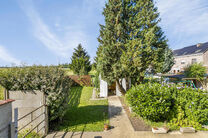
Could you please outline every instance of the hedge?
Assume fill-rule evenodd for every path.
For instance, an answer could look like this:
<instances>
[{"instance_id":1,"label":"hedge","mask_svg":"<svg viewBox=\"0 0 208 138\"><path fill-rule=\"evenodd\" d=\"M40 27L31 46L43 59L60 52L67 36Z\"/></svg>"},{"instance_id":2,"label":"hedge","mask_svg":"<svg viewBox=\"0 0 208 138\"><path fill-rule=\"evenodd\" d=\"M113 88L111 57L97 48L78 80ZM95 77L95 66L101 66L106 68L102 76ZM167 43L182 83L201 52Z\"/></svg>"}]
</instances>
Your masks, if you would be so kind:
<instances>
[{"instance_id":1,"label":"hedge","mask_svg":"<svg viewBox=\"0 0 208 138\"><path fill-rule=\"evenodd\" d=\"M142 84L133 87L127 92L126 97L128 101L134 112L143 118L154 122L165 121L169 122L170 126L172 126L176 129L187 126L193 126L197 129L201 129L203 125L208 124L208 95L206 92L199 89L195 89L187 87L179 87L175 85L164 85L157 83L145 83L147 84Z\"/></svg>"},{"instance_id":2,"label":"hedge","mask_svg":"<svg viewBox=\"0 0 208 138\"><path fill-rule=\"evenodd\" d=\"M161 88L161 85L156 83L152 84L148 83L144 84L142 84L131 88L128 92L126 96L128 100L128 101L132 108L134 112L138 114L142 117L149 120L154 121L163 121L167 119L171 115L171 111L173 107L173 98L172 100L170 89L169 91L168 87Z\"/></svg>"},{"instance_id":3,"label":"hedge","mask_svg":"<svg viewBox=\"0 0 208 138\"><path fill-rule=\"evenodd\" d=\"M57 67L45 66L47 67L39 66L31 66L33 67L12 68L5 69L0 71L0 84L8 90L16 91L17 90L22 90L26 91L33 90L39 90L43 92L44 92L47 97L46 101L49 108L49 120L51 121L57 119L62 119L66 111L65 109L66 109L68 103L70 90L72 84L72 80L68 77L64 76L65 72Z\"/></svg>"}]
</instances>

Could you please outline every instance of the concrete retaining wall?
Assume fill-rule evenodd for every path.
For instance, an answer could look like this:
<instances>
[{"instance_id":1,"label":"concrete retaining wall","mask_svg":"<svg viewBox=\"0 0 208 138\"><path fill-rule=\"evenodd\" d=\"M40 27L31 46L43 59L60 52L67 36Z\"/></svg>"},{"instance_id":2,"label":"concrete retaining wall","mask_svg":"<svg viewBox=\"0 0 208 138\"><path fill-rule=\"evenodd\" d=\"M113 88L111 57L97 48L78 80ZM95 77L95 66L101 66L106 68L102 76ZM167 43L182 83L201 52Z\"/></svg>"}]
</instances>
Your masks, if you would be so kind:
<instances>
[{"instance_id":1,"label":"concrete retaining wall","mask_svg":"<svg viewBox=\"0 0 208 138\"><path fill-rule=\"evenodd\" d=\"M10 91L7 93L9 99L12 99L16 100L12 103L12 105L13 112L15 108L18 108L18 118L20 118L34 110L41 106L45 104L45 97L43 92L39 91ZM43 120L44 120L45 116L46 115L42 115L46 109L43 107L41 108L29 115L19 121L18 122L18 128L20 128L24 126L30 122L31 120L35 120L25 129L30 129L34 127L38 124ZM44 122L39 126L39 130L40 129L44 126ZM40 131L43 132L44 132L44 129ZM38 116L40 115L41 115L39 118ZM38 129L34 130L37 131L37 130ZM38 119L35 119L36 118Z\"/></svg>"},{"instance_id":2,"label":"concrete retaining wall","mask_svg":"<svg viewBox=\"0 0 208 138\"><path fill-rule=\"evenodd\" d=\"M14 100L6 100L4 101L0 101L0 138L7 138L12 136L10 135L14 135L15 134L11 134L11 130L10 126L12 122L12 103L10 103Z\"/></svg>"}]
</instances>

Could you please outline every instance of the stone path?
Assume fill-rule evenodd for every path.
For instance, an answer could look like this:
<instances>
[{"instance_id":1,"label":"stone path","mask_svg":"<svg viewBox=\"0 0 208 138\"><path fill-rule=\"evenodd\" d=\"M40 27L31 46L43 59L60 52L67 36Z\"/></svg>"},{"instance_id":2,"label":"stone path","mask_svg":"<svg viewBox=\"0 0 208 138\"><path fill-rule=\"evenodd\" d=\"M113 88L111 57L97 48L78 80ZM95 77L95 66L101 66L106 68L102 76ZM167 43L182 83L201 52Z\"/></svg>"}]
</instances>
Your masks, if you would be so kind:
<instances>
[{"instance_id":1,"label":"stone path","mask_svg":"<svg viewBox=\"0 0 208 138\"><path fill-rule=\"evenodd\" d=\"M114 96L108 98L109 106L109 110L110 124L113 128L110 130L106 132L55 132L51 134L50 134L45 138L208 138L208 132L200 132L189 134L182 134L178 132L174 132L166 134L154 134L150 131L134 131L134 130L124 110L118 97Z\"/></svg>"}]
</instances>

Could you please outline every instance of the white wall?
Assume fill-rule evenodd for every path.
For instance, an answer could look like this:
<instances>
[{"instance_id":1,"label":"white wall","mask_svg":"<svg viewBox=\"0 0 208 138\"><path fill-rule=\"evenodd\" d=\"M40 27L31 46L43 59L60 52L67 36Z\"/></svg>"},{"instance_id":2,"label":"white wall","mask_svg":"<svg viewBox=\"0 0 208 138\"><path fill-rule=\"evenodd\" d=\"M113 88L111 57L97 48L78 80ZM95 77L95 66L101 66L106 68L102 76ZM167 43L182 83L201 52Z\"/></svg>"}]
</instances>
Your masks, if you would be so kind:
<instances>
[{"instance_id":1,"label":"white wall","mask_svg":"<svg viewBox=\"0 0 208 138\"><path fill-rule=\"evenodd\" d=\"M100 78L100 97L108 97L108 83L105 81L101 79L101 75L99 78Z\"/></svg>"},{"instance_id":2,"label":"white wall","mask_svg":"<svg viewBox=\"0 0 208 138\"><path fill-rule=\"evenodd\" d=\"M126 85L126 79L124 77L122 80L122 87L126 90L127 90ZM116 95L118 96L122 96L122 94L119 90L117 82L116 85ZM131 80L129 78L129 89L131 86Z\"/></svg>"},{"instance_id":3,"label":"white wall","mask_svg":"<svg viewBox=\"0 0 208 138\"><path fill-rule=\"evenodd\" d=\"M12 108L11 104L13 103L9 102L4 104L1 104L1 102L3 102L4 101L0 101L0 134L0 138L8 138L9 136L9 129L10 125L12 122Z\"/></svg>"}]
</instances>

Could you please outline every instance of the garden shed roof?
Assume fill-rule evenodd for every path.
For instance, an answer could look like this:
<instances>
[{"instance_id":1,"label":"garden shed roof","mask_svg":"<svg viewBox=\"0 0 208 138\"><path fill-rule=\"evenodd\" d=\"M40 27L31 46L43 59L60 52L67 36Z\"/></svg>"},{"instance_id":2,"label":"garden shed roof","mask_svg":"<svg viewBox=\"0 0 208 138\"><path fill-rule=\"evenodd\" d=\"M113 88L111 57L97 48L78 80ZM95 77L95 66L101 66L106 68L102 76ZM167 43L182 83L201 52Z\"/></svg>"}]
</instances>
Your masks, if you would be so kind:
<instances>
[{"instance_id":1,"label":"garden shed roof","mask_svg":"<svg viewBox=\"0 0 208 138\"><path fill-rule=\"evenodd\" d=\"M208 42L204 43L202 43L186 47L185 47L181 49L174 50L173 52L175 56L181 56L186 55L197 54L206 52L208 49Z\"/></svg>"}]
</instances>

